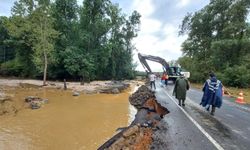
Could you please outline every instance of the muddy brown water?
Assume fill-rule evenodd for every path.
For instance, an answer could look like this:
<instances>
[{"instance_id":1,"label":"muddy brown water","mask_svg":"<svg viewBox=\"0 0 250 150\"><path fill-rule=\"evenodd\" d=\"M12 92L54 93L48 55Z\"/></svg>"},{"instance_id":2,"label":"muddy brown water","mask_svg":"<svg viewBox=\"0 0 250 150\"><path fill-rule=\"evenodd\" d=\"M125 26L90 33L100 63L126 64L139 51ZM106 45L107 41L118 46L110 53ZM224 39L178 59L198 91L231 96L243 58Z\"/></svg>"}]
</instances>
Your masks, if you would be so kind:
<instances>
[{"instance_id":1,"label":"muddy brown water","mask_svg":"<svg viewBox=\"0 0 250 150\"><path fill-rule=\"evenodd\" d=\"M15 116L0 116L0 149L3 150L66 150L72 149L73 150L79 150L88 149L86 150L96 149L104 142L115 134L118 127L124 127L128 125L131 120L131 106L129 105L128 98L130 94L130 91L115 95L107 94L86 95L82 94L77 97L73 97L71 91L66 91L53 89L18 88L9 90L6 92L13 95L15 100L19 102L20 108L23 104L24 98L31 95L49 99L49 103L44 105L41 109L33 110L26 108L21 109Z\"/></svg>"}]
</instances>

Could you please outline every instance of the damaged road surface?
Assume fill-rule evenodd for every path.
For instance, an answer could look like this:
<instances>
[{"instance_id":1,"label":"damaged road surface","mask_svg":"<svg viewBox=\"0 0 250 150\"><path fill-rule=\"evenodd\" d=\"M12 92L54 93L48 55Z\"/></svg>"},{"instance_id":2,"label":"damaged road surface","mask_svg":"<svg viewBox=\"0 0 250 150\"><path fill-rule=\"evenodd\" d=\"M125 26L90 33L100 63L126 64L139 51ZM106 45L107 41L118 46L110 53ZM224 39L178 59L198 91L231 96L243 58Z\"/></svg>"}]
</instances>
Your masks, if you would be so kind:
<instances>
[{"instance_id":1,"label":"damaged road surface","mask_svg":"<svg viewBox=\"0 0 250 150\"><path fill-rule=\"evenodd\" d=\"M223 104L221 108L216 110L215 116L211 116L205 109L199 105L202 95L202 91L197 89L190 89L187 93L186 106L181 108L177 105L177 100L173 98L172 93L173 89L173 85L171 83L167 88L161 89L163 88L158 87L156 94L157 99L163 106L168 108L171 113L165 116L164 119L169 127L168 128L167 137L172 137L173 141L168 145L172 147L171 149L183 149L182 146L185 146L185 149L214 149L237 150L249 150L250 144L250 108L246 106L239 105L234 103L235 99L231 99L227 97L223 97ZM200 144L203 148L198 148ZM202 138L202 136L207 138ZM212 142L212 147L210 147Z\"/></svg>"},{"instance_id":2,"label":"damaged road surface","mask_svg":"<svg viewBox=\"0 0 250 150\"><path fill-rule=\"evenodd\" d=\"M107 150L126 149L135 149L140 150L149 149L153 149L157 150L162 149L178 150L189 149L191 150L196 149L204 149L210 150L217 149L214 144L210 142L208 138L204 135L182 111L175 103L166 93L166 89L158 87L155 93L151 92L146 86L141 86L130 98L130 102L138 111L133 122L132 122L130 126L126 128L117 134L101 146L98 150L109 149Z\"/></svg>"},{"instance_id":3,"label":"damaged road surface","mask_svg":"<svg viewBox=\"0 0 250 150\"><path fill-rule=\"evenodd\" d=\"M124 129L109 140L100 147L99 150L108 149L106 150L129 149L141 150L148 149L152 149L156 148L159 142L156 143L155 141L160 141L160 139L156 140L158 137L158 131L166 129L162 124L161 121L165 115L169 113L167 109L161 106L156 100L154 93L150 91L147 87L143 85L134 93L130 96L129 100L131 105L132 105L137 109L137 113L134 120L128 127ZM161 143L164 145L164 142Z\"/></svg>"},{"instance_id":4,"label":"damaged road surface","mask_svg":"<svg viewBox=\"0 0 250 150\"><path fill-rule=\"evenodd\" d=\"M185 108L178 106L177 101L172 95L173 85L169 85L163 88L156 84L157 86L155 93L149 92L148 94L142 93L146 90L142 90L139 95L134 94L130 98L130 102L138 111L132 124L109 140L98 149L141 149L170 150L216 150L222 150L226 149L233 150L245 150L249 149L250 143L250 128L249 130L250 122L250 108L239 106L227 100L224 100L222 108L215 111L215 116L211 116L204 108L199 105L199 103L203 92L193 89L188 91ZM161 116L152 105L152 101L159 106L166 109L165 115ZM156 112L156 116L152 115L149 121L147 117L151 112ZM129 136L134 140L127 140ZM153 122L157 120L156 124Z\"/></svg>"},{"instance_id":5,"label":"damaged road surface","mask_svg":"<svg viewBox=\"0 0 250 150\"><path fill-rule=\"evenodd\" d=\"M133 122L126 128L114 136L100 147L99 146L99 150L107 149L108 150L113 150L120 149L122 150L127 149L148 150L146 149L161 150L184 150L182 149L194 150L198 149L209 150L223 149L223 148L215 144L219 144L212 140L205 134L200 131L191 119L187 117L181 109L174 101L169 95L166 88L162 88L158 85L155 93L151 92L146 86L141 86L130 98L130 102L138 111Z\"/></svg>"},{"instance_id":6,"label":"damaged road surface","mask_svg":"<svg viewBox=\"0 0 250 150\"><path fill-rule=\"evenodd\" d=\"M165 142L168 146L167 149L174 150L206 150L215 150L217 149L213 143L209 140L207 136L198 129L190 119L184 113L178 105L167 94L167 92L165 88L156 87L158 88L155 94L158 101L161 105L168 108L168 109L171 113L170 114L165 116L163 120L164 123L167 129L165 133L162 133L162 137L160 138L165 138ZM165 147L161 147L162 150Z\"/></svg>"}]
</instances>

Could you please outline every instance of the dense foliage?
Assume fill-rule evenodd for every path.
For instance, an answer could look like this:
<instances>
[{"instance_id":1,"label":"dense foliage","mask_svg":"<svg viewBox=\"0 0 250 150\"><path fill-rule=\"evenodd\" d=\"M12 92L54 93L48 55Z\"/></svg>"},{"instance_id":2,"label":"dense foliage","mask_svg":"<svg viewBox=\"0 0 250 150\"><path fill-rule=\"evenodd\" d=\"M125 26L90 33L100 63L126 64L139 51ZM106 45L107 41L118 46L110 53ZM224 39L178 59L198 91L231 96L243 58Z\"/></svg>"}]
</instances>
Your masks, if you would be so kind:
<instances>
[{"instance_id":1,"label":"dense foliage","mask_svg":"<svg viewBox=\"0 0 250 150\"><path fill-rule=\"evenodd\" d=\"M82 6L77 5L77 0L20 0L16 2L12 8L12 16L8 17L0 17L0 74L11 76L44 78L46 82L46 76L53 79L61 79L65 78L78 79L82 78L86 80L101 79L119 79L132 78L134 75L134 67L132 57L133 50L135 49L131 41L136 37L139 29L140 19L140 14L135 11L129 16L124 15L118 5L112 4L110 0L84 0Z\"/></svg>"},{"instance_id":2,"label":"dense foliage","mask_svg":"<svg viewBox=\"0 0 250 150\"><path fill-rule=\"evenodd\" d=\"M188 38L182 45L182 49L184 56L179 59L180 64L191 72L191 80L198 82L203 82L207 78L210 71L215 71L219 79L226 85L240 87L250 87L250 25L247 20L248 15L249 17L250 4L250 0L211 0L209 4L199 11L198 11L193 14L188 13L182 22L180 34L188 34Z\"/></svg>"}]
</instances>

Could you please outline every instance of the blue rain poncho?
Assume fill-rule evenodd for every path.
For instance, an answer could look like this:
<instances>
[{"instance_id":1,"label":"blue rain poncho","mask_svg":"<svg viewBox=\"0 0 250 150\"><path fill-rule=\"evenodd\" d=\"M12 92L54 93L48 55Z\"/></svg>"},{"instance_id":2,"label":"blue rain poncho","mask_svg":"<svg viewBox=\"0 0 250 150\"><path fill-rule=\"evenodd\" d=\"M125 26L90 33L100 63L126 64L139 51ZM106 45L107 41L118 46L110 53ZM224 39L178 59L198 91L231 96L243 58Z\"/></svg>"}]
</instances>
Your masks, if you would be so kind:
<instances>
[{"instance_id":1,"label":"blue rain poncho","mask_svg":"<svg viewBox=\"0 0 250 150\"><path fill-rule=\"evenodd\" d=\"M221 81L217 80L215 76L213 77L212 78L207 80L204 85L203 90L204 94L203 95L202 100L200 104L204 107L208 106L209 107L210 105L220 108L222 104L222 94L223 96L222 90L222 86L223 88Z\"/></svg>"}]
</instances>

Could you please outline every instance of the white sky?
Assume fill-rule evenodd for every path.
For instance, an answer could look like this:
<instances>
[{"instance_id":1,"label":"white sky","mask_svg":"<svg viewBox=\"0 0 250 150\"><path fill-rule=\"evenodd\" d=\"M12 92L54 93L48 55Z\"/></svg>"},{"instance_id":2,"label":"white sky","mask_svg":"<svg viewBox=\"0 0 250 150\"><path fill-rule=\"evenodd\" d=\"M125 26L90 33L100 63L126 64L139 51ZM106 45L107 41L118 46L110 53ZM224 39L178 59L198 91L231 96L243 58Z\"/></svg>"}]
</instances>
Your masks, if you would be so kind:
<instances>
[{"instance_id":1,"label":"white sky","mask_svg":"<svg viewBox=\"0 0 250 150\"><path fill-rule=\"evenodd\" d=\"M182 54L181 49L181 45L183 41L188 37L186 36L178 36L179 27L185 15L189 12L194 12L200 9L209 3L209 0L147 0L131 0L130 3L124 0L114 0L112 1L119 4L119 5L125 12L130 14L134 10L136 10L142 15L141 20L141 24L140 31L137 38L133 41L136 47L140 53L158 56L163 58L167 61L173 60L177 60ZM162 67L161 64L149 61L148 62L153 72L154 71L162 71ZM136 69L139 70L144 71L144 70L137 57L137 52L134 52L134 60L138 65Z\"/></svg>"},{"instance_id":2,"label":"white sky","mask_svg":"<svg viewBox=\"0 0 250 150\"><path fill-rule=\"evenodd\" d=\"M209 0L110 0L114 3L118 3L121 8L122 8L123 12L129 15L131 14L133 10L137 10L141 15L141 23L140 30L138 36L134 41L136 47L140 53L152 55L159 56L165 59L166 61L175 60L182 55L181 50L181 43L188 37L184 36L178 37L179 26L187 12L194 12L200 9L209 3ZM15 0L0 0L0 16L9 16L11 8ZM162 71L162 67L160 64L151 62L149 60L149 65L153 71ZM137 62L138 65L136 69L139 70L144 71L144 70L137 57L137 52L134 52L134 62ZM83 0L77 0L80 5Z\"/></svg>"}]
</instances>

